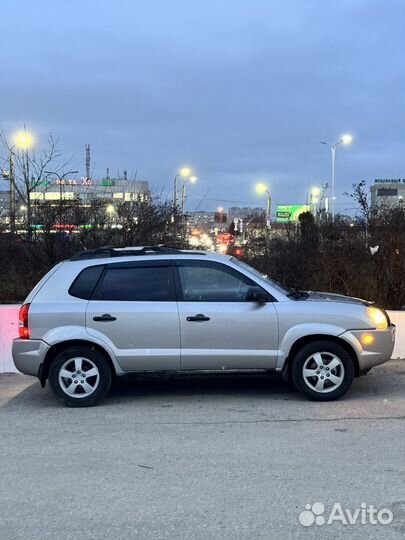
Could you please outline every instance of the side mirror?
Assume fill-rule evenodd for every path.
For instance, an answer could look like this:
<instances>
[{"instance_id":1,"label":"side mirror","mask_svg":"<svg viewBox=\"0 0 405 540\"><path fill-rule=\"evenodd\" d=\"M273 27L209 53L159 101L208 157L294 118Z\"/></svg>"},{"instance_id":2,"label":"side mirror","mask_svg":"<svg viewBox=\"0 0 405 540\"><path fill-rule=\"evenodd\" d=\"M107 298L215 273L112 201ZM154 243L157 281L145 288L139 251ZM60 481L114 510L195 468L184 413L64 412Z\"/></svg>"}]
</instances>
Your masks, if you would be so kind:
<instances>
[{"instance_id":1,"label":"side mirror","mask_svg":"<svg viewBox=\"0 0 405 540\"><path fill-rule=\"evenodd\" d=\"M266 303L269 299L267 294L264 290L259 287L252 287L248 290L246 298L247 301L254 301L261 305Z\"/></svg>"}]
</instances>

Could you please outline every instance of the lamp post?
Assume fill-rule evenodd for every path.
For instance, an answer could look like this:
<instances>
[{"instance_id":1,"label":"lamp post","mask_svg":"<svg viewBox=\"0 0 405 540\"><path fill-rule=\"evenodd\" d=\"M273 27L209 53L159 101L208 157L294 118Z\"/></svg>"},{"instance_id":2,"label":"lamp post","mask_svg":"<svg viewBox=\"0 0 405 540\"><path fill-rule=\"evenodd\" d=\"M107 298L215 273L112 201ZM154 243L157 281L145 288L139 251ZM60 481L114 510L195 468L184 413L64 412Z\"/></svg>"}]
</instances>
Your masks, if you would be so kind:
<instances>
[{"instance_id":1,"label":"lamp post","mask_svg":"<svg viewBox=\"0 0 405 540\"><path fill-rule=\"evenodd\" d=\"M331 205L332 222L334 221L335 215L335 163L336 149L338 145L342 143L346 145L352 143L352 136L348 134L344 134L340 139L340 140L333 144L329 143L325 141L321 141L319 143L330 147L331 151L332 159L332 173L331 192L332 190L331 197Z\"/></svg>"},{"instance_id":2,"label":"lamp post","mask_svg":"<svg viewBox=\"0 0 405 540\"><path fill-rule=\"evenodd\" d=\"M15 181L14 152L14 148L17 147L23 151L24 151L24 160L23 164L24 170L24 175L25 179L29 179L29 160L28 149L33 143L33 138L31 134L24 129L24 131L19 133L14 137L16 143L10 148L9 163L9 174L10 188L9 195L10 229L11 233L15 233L16 209L16 185ZM28 206L30 201L27 201Z\"/></svg>"},{"instance_id":3,"label":"lamp post","mask_svg":"<svg viewBox=\"0 0 405 540\"><path fill-rule=\"evenodd\" d=\"M197 177L195 176L189 176L191 177L185 178L183 179L182 188L181 211L183 216L185 210L186 196L186 182L194 183L197 181Z\"/></svg>"},{"instance_id":4,"label":"lamp post","mask_svg":"<svg viewBox=\"0 0 405 540\"><path fill-rule=\"evenodd\" d=\"M183 177L185 178L190 177L192 170L188 167L184 167L180 169L180 171L175 175L174 179L173 188L173 202L175 210L177 208L178 200L178 179L179 177Z\"/></svg>"},{"instance_id":5,"label":"lamp post","mask_svg":"<svg viewBox=\"0 0 405 540\"><path fill-rule=\"evenodd\" d=\"M10 225L10 231L13 235L15 232L16 205L15 194L15 184L14 161L14 156L11 150L9 157L9 179L10 183L9 200Z\"/></svg>"},{"instance_id":6,"label":"lamp post","mask_svg":"<svg viewBox=\"0 0 405 540\"><path fill-rule=\"evenodd\" d=\"M271 201L272 203L271 195L266 184L262 183L257 183L256 188L257 193L261 195L266 194L267 196L267 206L266 225L269 230L271 227Z\"/></svg>"},{"instance_id":7,"label":"lamp post","mask_svg":"<svg viewBox=\"0 0 405 540\"><path fill-rule=\"evenodd\" d=\"M64 183L64 179L69 175L76 174L79 172L76 170L71 170L61 175L59 173L50 171L44 171L45 174L49 175L53 175L57 177L59 184L60 191L59 204L59 225L62 225L62 188Z\"/></svg>"}]
</instances>

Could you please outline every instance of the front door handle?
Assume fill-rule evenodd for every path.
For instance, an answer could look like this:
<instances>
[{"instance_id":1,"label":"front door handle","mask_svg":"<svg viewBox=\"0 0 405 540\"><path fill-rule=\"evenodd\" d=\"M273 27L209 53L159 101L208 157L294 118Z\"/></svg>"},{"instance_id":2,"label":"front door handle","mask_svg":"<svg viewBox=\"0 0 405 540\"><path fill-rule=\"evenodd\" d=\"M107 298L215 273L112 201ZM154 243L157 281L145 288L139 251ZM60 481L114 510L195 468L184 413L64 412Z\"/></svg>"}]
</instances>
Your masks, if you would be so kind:
<instances>
[{"instance_id":1,"label":"front door handle","mask_svg":"<svg viewBox=\"0 0 405 540\"><path fill-rule=\"evenodd\" d=\"M104 314L101 316L97 316L93 317L93 320L99 322L104 322L115 321L116 319L116 317L114 317L109 314Z\"/></svg>"},{"instance_id":2,"label":"front door handle","mask_svg":"<svg viewBox=\"0 0 405 540\"><path fill-rule=\"evenodd\" d=\"M188 316L186 320L190 322L194 322L209 321L210 319L210 317L208 317L202 314L198 314L194 316Z\"/></svg>"}]
</instances>

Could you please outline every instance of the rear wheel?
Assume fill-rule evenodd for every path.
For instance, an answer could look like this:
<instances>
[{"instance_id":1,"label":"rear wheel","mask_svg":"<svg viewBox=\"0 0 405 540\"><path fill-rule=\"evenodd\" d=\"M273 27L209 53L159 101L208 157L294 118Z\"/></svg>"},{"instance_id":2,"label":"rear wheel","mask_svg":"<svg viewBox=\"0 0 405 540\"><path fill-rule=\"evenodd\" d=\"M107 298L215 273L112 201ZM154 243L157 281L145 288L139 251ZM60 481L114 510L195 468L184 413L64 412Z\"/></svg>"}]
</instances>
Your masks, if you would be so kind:
<instances>
[{"instance_id":1,"label":"rear wheel","mask_svg":"<svg viewBox=\"0 0 405 540\"><path fill-rule=\"evenodd\" d=\"M348 352L342 347L336 343L325 341L316 341L306 345L299 350L292 361L292 378L295 388L315 400L322 401L328 401L336 399L340 397L348 391L351 386L354 376L354 368L352 359Z\"/></svg>"},{"instance_id":2,"label":"rear wheel","mask_svg":"<svg viewBox=\"0 0 405 540\"><path fill-rule=\"evenodd\" d=\"M67 405L73 407L83 407L95 405L99 401L105 396L109 389L111 384L111 372L110 367L105 357L99 352L86 347L78 346L74 346L66 349L58 354L51 364L49 372L49 383L55 395Z\"/></svg>"}]
</instances>

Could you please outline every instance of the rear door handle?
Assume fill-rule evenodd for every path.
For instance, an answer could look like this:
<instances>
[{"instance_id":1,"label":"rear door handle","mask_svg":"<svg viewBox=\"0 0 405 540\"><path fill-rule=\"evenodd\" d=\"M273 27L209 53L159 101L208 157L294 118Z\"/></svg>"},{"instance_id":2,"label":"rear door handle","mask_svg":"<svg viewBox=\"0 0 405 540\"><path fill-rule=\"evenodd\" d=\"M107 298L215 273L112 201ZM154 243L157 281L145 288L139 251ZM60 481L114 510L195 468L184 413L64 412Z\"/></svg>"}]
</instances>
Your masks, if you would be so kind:
<instances>
[{"instance_id":1,"label":"rear door handle","mask_svg":"<svg viewBox=\"0 0 405 540\"><path fill-rule=\"evenodd\" d=\"M186 320L190 322L196 322L209 321L210 319L210 317L208 317L202 314L198 314L194 316L188 316Z\"/></svg>"},{"instance_id":2,"label":"rear door handle","mask_svg":"<svg viewBox=\"0 0 405 540\"><path fill-rule=\"evenodd\" d=\"M97 316L93 317L94 322L95 321L102 322L116 321L116 317L114 317L109 314L104 314L101 316Z\"/></svg>"}]
</instances>

